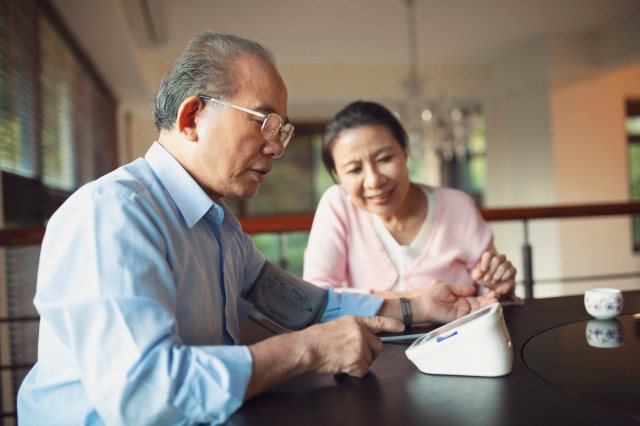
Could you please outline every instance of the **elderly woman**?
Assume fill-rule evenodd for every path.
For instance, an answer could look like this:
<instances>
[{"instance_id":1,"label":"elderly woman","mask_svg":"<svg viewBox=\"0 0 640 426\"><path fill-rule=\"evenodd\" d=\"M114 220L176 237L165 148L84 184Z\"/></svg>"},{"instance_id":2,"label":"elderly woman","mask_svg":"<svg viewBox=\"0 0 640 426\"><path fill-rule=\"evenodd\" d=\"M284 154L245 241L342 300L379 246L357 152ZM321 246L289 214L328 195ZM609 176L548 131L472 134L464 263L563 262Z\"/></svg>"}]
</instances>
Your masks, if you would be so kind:
<instances>
[{"instance_id":1,"label":"elderly woman","mask_svg":"<svg viewBox=\"0 0 640 426\"><path fill-rule=\"evenodd\" d=\"M407 165L407 135L401 124L390 111L378 103L358 101L350 104L337 114L326 128L322 152L324 164L334 179L338 178L339 184L331 187L323 194L316 211L305 254L304 279L321 286L332 286L338 289L367 292L389 298L405 297L439 281L466 286L477 286L480 294L484 287L494 289L501 299L515 299L514 289L515 269L505 256L496 252L490 227L482 218L471 197L459 190L426 186L410 181Z\"/></svg>"}]
</instances>

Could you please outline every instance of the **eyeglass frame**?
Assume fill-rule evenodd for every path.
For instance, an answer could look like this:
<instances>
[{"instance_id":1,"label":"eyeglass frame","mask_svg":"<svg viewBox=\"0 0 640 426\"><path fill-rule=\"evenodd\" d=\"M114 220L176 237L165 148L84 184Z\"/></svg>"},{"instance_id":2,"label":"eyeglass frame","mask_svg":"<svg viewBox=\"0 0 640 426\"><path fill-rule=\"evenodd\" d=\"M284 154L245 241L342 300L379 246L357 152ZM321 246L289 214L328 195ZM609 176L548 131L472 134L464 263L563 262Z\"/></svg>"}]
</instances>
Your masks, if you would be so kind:
<instances>
[{"instance_id":1,"label":"eyeglass frame","mask_svg":"<svg viewBox=\"0 0 640 426\"><path fill-rule=\"evenodd\" d=\"M261 130L261 134L265 140L270 141L274 139L276 135L276 133L280 135L279 140L285 149L292 138L295 128L291 123L286 121L276 113L272 113L266 114L244 107L206 95L198 95L198 97L204 100L209 100L219 104L225 106L239 110L263 119ZM264 134L264 126L269 116L274 116L278 118L280 122L279 128L278 129L271 138L266 138ZM283 142L282 137L283 133L287 136Z\"/></svg>"}]
</instances>

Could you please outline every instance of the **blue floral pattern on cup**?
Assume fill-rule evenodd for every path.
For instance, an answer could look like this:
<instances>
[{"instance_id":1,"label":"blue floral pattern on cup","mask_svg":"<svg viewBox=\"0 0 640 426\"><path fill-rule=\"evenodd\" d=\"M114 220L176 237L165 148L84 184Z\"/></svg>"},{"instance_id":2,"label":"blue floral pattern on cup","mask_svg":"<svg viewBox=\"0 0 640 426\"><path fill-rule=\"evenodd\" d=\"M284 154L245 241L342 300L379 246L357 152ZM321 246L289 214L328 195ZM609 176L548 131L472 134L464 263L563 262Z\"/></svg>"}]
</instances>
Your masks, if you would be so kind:
<instances>
[{"instance_id":1,"label":"blue floral pattern on cup","mask_svg":"<svg viewBox=\"0 0 640 426\"><path fill-rule=\"evenodd\" d=\"M594 289L586 292L584 300L586 310L591 315L600 319L607 319L612 318L621 313L623 305L623 300L621 292L619 290L611 289Z\"/></svg>"}]
</instances>

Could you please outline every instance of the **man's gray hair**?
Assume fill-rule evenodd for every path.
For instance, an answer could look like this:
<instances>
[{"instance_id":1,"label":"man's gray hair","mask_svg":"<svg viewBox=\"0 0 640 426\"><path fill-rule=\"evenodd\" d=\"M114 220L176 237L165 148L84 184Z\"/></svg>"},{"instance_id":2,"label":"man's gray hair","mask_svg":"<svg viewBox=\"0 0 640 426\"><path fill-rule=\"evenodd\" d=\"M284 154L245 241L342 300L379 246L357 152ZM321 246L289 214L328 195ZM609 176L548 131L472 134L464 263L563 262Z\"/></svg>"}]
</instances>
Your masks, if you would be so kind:
<instances>
[{"instance_id":1,"label":"man's gray hair","mask_svg":"<svg viewBox=\"0 0 640 426\"><path fill-rule=\"evenodd\" d=\"M196 36L189 41L181 55L176 59L160 85L153 99L153 116L157 130L172 129L181 104L188 96L195 96L203 94L224 99L233 96L237 89L233 71L234 59L239 53L247 53L261 58L275 66L275 59L273 53L266 47L254 41L232 34L212 32L206 32Z\"/></svg>"}]
</instances>

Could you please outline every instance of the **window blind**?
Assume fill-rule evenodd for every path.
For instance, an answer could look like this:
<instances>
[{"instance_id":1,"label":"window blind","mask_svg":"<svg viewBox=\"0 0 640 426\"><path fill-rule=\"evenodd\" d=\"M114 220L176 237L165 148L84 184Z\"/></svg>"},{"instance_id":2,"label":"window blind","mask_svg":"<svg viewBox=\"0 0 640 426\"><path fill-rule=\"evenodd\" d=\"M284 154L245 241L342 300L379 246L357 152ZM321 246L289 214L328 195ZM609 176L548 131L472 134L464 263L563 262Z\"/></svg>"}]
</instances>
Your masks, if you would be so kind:
<instances>
[{"instance_id":1,"label":"window blind","mask_svg":"<svg viewBox=\"0 0 640 426\"><path fill-rule=\"evenodd\" d=\"M44 0L0 0L0 166L1 180L0 225L6 228L42 226L69 194L83 184L108 172L117 166L116 151L115 100L78 46L72 39L50 4ZM1 324L1 364L14 367L0 374L0 409L5 417L15 416L15 395L31 364L36 360L38 322L21 319L38 315L32 303L36 286L39 246L0 248L0 287L0 316L9 319Z\"/></svg>"},{"instance_id":2,"label":"window blind","mask_svg":"<svg viewBox=\"0 0 640 426\"><path fill-rule=\"evenodd\" d=\"M36 20L38 5L33 1L0 0L0 72L0 168L6 171L33 178L38 174L37 146L38 94L38 34Z\"/></svg>"}]
</instances>

